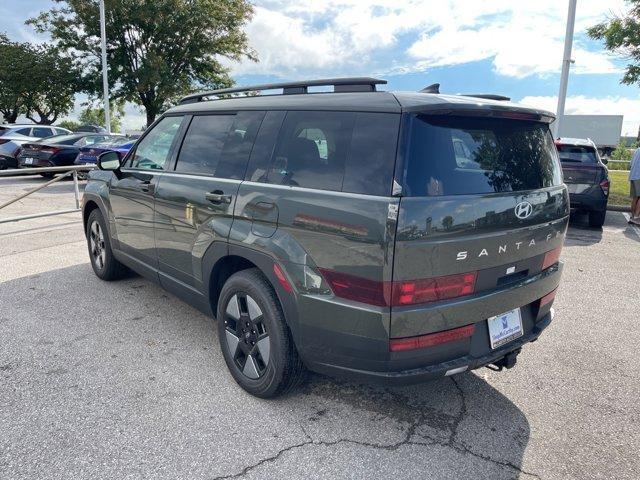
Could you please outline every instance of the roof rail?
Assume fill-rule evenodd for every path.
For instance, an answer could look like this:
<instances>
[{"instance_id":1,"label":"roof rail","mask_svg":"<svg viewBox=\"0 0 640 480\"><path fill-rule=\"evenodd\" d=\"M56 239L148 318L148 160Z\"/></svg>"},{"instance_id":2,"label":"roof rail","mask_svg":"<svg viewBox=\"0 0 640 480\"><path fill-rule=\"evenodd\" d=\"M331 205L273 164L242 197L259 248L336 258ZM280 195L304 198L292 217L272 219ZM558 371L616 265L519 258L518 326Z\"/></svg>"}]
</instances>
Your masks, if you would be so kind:
<instances>
[{"instance_id":1,"label":"roof rail","mask_svg":"<svg viewBox=\"0 0 640 480\"><path fill-rule=\"evenodd\" d=\"M494 94L463 94L462 96L479 98L484 99L502 101L511 101L510 97Z\"/></svg>"},{"instance_id":2,"label":"roof rail","mask_svg":"<svg viewBox=\"0 0 640 480\"><path fill-rule=\"evenodd\" d=\"M370 77L354 77L348 78L321 79L304 81L264 84L241 87L234 87L193 94L183 97L178 104L198 103L205 100L209 97L235 93L250 92L264 90L283 89L283 94L304 94L308 93L308 87L319 86L334 86L334 93L345 92L371 92L376 91L376 85L388 83L387 81Z\"/></svg>"}]
</instances>

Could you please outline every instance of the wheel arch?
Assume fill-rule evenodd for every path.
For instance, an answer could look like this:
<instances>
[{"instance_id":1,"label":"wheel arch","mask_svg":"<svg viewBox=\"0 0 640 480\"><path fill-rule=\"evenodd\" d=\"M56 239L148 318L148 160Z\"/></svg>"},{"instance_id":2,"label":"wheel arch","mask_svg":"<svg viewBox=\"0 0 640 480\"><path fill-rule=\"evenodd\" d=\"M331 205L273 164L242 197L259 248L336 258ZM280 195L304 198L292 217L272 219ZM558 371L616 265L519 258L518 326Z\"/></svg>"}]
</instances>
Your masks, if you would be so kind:
<instances>
[{"instance_id":1,"label":"wheel arch","mask_svg":"<svg viewBox=\"0 0 640 480\"><path fill-rule=\"evenodd\" d=\"M219 296L225 281L236 272L251 268L257 268L266 279L274 290L278 299L288 325L296 342L297 338L297 313L295 292L287 292L274 273L274 265L280 265L276 259L269 255L244 246L232 245L216 241L208 250L203 260L203 274L205 291L209 296L212 313L216 316Z\"/></svg>"}]
</instances>

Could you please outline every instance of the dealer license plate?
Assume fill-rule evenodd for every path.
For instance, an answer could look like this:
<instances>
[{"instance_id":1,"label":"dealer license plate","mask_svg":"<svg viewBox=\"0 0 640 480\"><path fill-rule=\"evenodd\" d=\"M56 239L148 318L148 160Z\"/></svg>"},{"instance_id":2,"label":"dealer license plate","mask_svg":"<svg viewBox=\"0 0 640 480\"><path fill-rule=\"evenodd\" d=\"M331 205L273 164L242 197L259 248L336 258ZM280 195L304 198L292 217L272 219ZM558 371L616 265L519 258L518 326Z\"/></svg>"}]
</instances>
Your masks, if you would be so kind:
<instances>
[{"instance_id":1,"label":"dealer license plate","mask_svg":"<svg viewBox=\"0 0 640 480\"><path fill-rule=\"evenodd\" d=\"M518 338L523 335L523 329L520 308L518 308L493 317L492 317L487 320L491 347L493 349L499 348L505 344Z\"/></svg>"}]
</instances>

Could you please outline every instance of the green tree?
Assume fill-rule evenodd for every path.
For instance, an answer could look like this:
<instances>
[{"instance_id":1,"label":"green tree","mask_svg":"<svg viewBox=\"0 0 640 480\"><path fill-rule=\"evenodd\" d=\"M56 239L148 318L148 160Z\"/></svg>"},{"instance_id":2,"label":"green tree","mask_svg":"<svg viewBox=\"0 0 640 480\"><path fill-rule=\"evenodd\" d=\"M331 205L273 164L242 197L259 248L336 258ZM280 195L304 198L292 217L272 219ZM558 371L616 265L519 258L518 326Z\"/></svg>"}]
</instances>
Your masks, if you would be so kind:
<instances>
[{"instance_id":1,"label":"green tree","mask_svg":"<svg viewBox=\"0 0 640 480\"><path fill-rule=\"evenodd\" d=\"M588 34L592 39L603 40L606 49L627 59L629 63L625 66L625 72L620 83L631 85L636 83L640 83L640 0L628 0L626 1L632 7L626 16L611 16L607 20L596 25L588 29Z\"/></svg>"},{"instance_id":2,"label":"green tree","mask_svg":"<svg viewBox=\"0 0 640 480\"><path fill-rule=\"evenodd\" d=\"M233 84L228 71L221 62L222 58L238 61L245 57L256 61L255 53L249 46L243 27L254 11L248 0L105 0L106 18L108 68L113 97L133 102L144 107L148 125L179 97L196 89L226 87ZM90 90L97 93L100 88L100 51L99 10L97 0L53 0L60 5L28 21L40 32L49 32L60 47L73 51L82 62L90 80Z\"/></svg>"},{"instance_id":3,"label":"green tree","mask_svg":"<svg viewBox=\"0 0 640 480\"><path fill-rule=\"evenodd\" d=\"M82 125L78 122L73 120L67 119L65 119L57 124L56 126L67 129L71 131L75 131Z\"/></svg>"},{"instance_id":4,"label":"green tree","mask_svg":"<svg viewBox=\"0 0 640 480\"><path fill-rule=\"evenodd\" d=\"M25 80L24 102L22 108L24 114L35 123L44 124L52 124L60 117L72 110L74 103L75 94L84 88L80 70L75 65L72 59L63 55L55 46L43 45L34 49L34 57L29 66L28 76Z\"/></svg>"},{"instance_id":5,"label":"green tree","mask_svg":"<svg viewBox=\"0 0 640 480\"><path fill-rule=\"evenodd\" d=\"M30 44L11 42L6 35L0 33L0 112L8 123L14 123L21 112L24 99L25 86L24 82L28 75L29 62L33 60L32 51Z\"/></svg>"},{"instance_id":6,"label":"green tree","mask_svg":"<svg viewBox=\"0 0 640 480\"><path fill-rule=\"evenodd\" d=\"M79 117L79 121L81 124L100 125L104 126L105 122L105 117L104 108L101 107L95 108L88 106L83 109ZM119 132L121 128L123 116L125 115L124 110L124 100L110 102L110 124L112 132Z\"/></svg>"},{"instance_id":7,"label":"green tree","mask_svg":"<svg viewBox=\"0 0 640 480\"><path fill-rule=\"evenodd\" d=\"M625 161L626 162L631 160L633 155L632 151L626 147L625 142L621 140L611 154L611 160Z\"/></svg>"}]
</instances>

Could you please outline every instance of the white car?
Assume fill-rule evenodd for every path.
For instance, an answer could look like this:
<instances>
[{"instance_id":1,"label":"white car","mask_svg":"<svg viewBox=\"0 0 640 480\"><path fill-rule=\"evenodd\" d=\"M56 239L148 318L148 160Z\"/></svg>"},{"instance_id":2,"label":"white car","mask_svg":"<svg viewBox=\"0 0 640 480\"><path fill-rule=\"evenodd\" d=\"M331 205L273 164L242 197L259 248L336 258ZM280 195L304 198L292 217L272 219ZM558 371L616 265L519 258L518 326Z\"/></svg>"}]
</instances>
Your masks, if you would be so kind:
<instances>
[{"instance_id":1,"label":"white car","mask_svg":"<svg viewBox=\"0 0 640 480\"><path fill-rule=\"evenodd\" d=\"M9 124L5 125L0 125L0 156L4 157L4 162L0 162L6 168L15 168L16 165L11 165L14 163L21 145L50 136L71 133L69 130L59 127L45 125L27 124Z\"/></svg>"}]
</instances>

